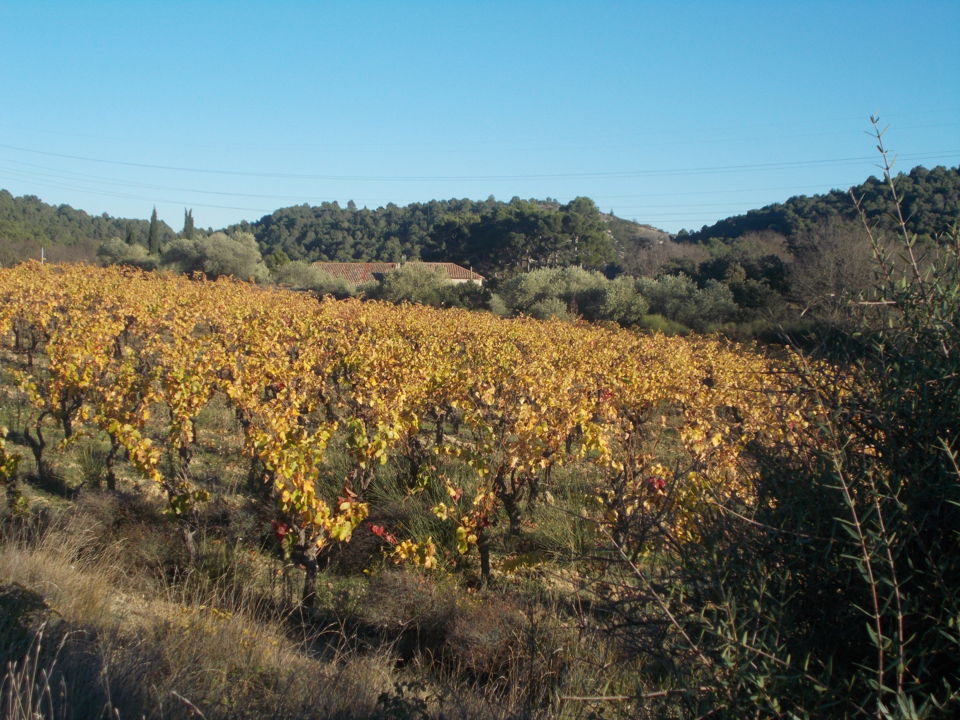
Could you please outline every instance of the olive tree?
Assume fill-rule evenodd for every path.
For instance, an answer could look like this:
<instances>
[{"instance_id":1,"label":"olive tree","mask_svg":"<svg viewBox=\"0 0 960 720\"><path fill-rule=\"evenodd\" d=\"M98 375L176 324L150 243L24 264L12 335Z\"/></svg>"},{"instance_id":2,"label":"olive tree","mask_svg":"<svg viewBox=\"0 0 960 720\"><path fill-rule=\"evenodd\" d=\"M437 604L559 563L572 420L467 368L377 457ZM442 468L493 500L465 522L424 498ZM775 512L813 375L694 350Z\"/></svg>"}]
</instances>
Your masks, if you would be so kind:
<instances>
[{"instance_id":1,"label":"olive tree","mask_svg":"<svg viewBox=\"0 0 960 720\"><path fill-rule=\"evenodd\" d=\"M311 291L319 295L332 295L338 298L345 298L356 294L357 288L341 278L337 278L313 264L303 261L292 261L284 264L273 271L273 280L277 283Z\"/></svg>"},{"instance_id":2,"label":"olive tree","mask_svg":"<svg viewBox=\"0 0 960 720\"><path fill-rule=\"evenodd\" d=\"M168 244L162 253L162 264L166 267L185 273L201 272L208 277L232 276L240 279L261 282L268 279L269 272L264 264L254 236L250 233L240 232L230 235L220 232L204 237L197 237L193 239L183 238L175 240Z\"/></svg>"}]
</instances>

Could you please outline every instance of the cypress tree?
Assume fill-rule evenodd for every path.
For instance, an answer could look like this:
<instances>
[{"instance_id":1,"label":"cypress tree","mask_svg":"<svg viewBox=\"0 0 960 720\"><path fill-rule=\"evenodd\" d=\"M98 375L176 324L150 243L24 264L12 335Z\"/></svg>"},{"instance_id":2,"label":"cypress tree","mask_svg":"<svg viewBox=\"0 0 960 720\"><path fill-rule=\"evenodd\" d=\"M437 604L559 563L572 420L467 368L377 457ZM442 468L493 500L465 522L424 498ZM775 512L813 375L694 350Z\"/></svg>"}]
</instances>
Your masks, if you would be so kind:
<instances>
[{"instance_id":1,"label":"cypress tree","mask_svg":"<svg viewBox=\"0 0 960 720\"><path fill-rule=\"evenodd\" d=\"M156 208L154 206L150 221L148 236L148 251L152 254L160 254L160 232L158 216Z\"/></svg>"},{"instance_id":2,"label":"cypress tree","mask_svg":"<svg viewBox=\"0 0 960 720\"><path fill-rule=\"evenodd\" d=\"M182 237L188 239L193 239L195 233L194 222L192 214L192 209L188 210L185 209L184 224L182 233Z\"/></svg>"}]
</instances>

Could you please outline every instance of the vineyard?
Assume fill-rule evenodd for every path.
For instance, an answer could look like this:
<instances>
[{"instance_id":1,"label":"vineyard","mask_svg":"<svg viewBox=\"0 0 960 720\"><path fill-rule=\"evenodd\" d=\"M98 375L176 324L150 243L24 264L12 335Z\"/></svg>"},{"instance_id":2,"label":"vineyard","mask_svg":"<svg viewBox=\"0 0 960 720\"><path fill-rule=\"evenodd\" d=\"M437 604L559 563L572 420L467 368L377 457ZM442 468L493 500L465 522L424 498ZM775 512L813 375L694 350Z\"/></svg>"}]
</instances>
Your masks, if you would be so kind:
<instances>
[{"instance_id":1,"label":"vineyard","mask_svg":"<svg viewBox=\"0 0 960 720\"><path fill-rule=\"evenodd\" d=\"M7 367L25 406L20 424L40 478L50 473L49 426L55 424L66 444L86 435L102 435L110 444L105 460L107 487L115 489L120 458L161 492L189 544L192 516L217 488L197 483L191 471L199 416L210 403L224 403L242 430L242 453L250 459L250 484L262 484L276 505L274 523L287 550L307 569L306 600L318 559L334 543L346 543L370 512L368 495L380 467L391 461L406 465L408 490L436 498L431 513L450 525L456 547L440 548L435 537L413 538L406 528L373 528L393 547L389 556L433 569L441 548L459 556L478 548L484 581L490 578L488 530L505 514L511 535L520 533L524 509L549 492L552 470L572 464L589 465L596 479L597 522L614 530L636 514L667 504L678 506L678 533L692 532L687 518L709 497L742 505L753 501L739 460L746 445L789 440L778 428L803 423L795 394L775 382L777 366L759 355L712 340L638 336L619 329L496 318L486 315L375 303L318 301L301 294L264 291L235 281L205 282L112 269L25 264L4 273L0 290ZM346 448L347 466L332 483L323 462L331 442Z\"/></svg>"},{"instance_id":2,"label":"vineyard","mask_svg":"<svg viewBox=\"0 0 960 720\"><path fill-rule=\"evenodd\" d=\"M160 569L168 589L190 587L224 548L285 582L266 589L251 571L229 597L258 595L257 612L222 595L223 575L214 577L215 599L180 603L229 617L261 613L267 598L282 619L278 648L288 640L294 609L301 640L290 647L311 658L331 623L345 627L344 606L365 618L406 601L408 616L453 596L449 621L433 640L419 621L394 617L378 626L384 643L413 642L400 656L420 669L412 682L392 670L395 688L342 715L317 713L318 717L433 717L453 677L493 703L453 715L485 717L506 702L502 717L602 717L602 712L658 716L661 701L713 708L726 700L719 684L686 689L678 681L699 682L683 666L702 659L719 678L718 662L669 609L679 604L709 630L717 601L692 600L697 578L664 590L688 547L737 552L737 541L717 536L716 518L734 517L757 528L780 511L783 499L763 490L771 457L798 472L831 446L825 398L836 402L856 391L848 375L817 365L818 386L806 382L812 363L783 352L776 356L715 338L642 335L614 326L499 318L489 314L354 300L338 301L223 279L215 281L122 269L28 263L0 271L4 431L0 435L0 477L5 487L7 536L36 535L36 502L64 508L97 497L109 498L123 515L157 508L156 536L179 548ZM156 717L190 717L201 700L209 717L257 717L220 705L225 694L247 704L251 680L187 699ZM877 458L882 432L844 438L844 452ZM512 629L506 648L477 650L476 632ZM752 647L727 611L737 647ZM350 592L359 581L368 588L358 610ZM723 640L714 649L717 658L731 657ZM127 540L121 555L144 554ZM549 642L538 634L546 623L552 628Z\"/></svg>"}]
</instances>

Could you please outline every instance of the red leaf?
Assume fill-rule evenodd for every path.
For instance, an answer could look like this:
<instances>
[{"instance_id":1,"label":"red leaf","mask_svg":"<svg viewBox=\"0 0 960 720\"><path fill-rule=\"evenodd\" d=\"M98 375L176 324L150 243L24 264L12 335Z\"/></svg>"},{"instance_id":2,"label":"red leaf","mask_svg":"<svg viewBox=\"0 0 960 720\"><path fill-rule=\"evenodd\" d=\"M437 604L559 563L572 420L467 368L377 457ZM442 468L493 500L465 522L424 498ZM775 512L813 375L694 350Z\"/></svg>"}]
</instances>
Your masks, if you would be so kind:
<instances>
[{"instance_id":1,"label":"red leaf","mask_svg":"<svg viewBox=\"0 0 960 720\"><path fill-rule=\"evenodd\" d=\"M381 526L370 523L369 525L371 532L385 541L396 546L397 542L396 537L389 533Z\"/></svg>"}]
</instances>

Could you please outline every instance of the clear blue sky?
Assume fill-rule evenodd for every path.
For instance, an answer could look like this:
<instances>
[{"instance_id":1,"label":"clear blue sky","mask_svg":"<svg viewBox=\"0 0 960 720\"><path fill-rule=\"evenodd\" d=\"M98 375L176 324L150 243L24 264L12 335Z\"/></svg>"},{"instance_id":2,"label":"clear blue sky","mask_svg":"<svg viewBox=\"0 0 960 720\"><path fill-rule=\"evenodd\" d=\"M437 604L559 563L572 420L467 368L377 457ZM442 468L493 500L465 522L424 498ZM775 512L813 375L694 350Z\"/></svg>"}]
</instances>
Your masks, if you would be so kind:
<instances>
[{"instance_id":1,"label":"clear blue sky","mask_svg":"<svg viewBox=\"0 0 960 720\"><path fill-rule=\"evenodd\" d=\"M675 232L793 196L848 187L877 172L873 144L865 134L870 113L880 114L900 168L960 164L960 4L959 0L878 2L684 2L577 2L359 1L321 2L57 2L0 0L0 188L97 213L146 218L154 205L172 228L181 228L185 206L192 208L198 227L219 227L293 204L352 200L369 207L455 197L594 198L601 209Z\"/></svg>"}]
</instances>

